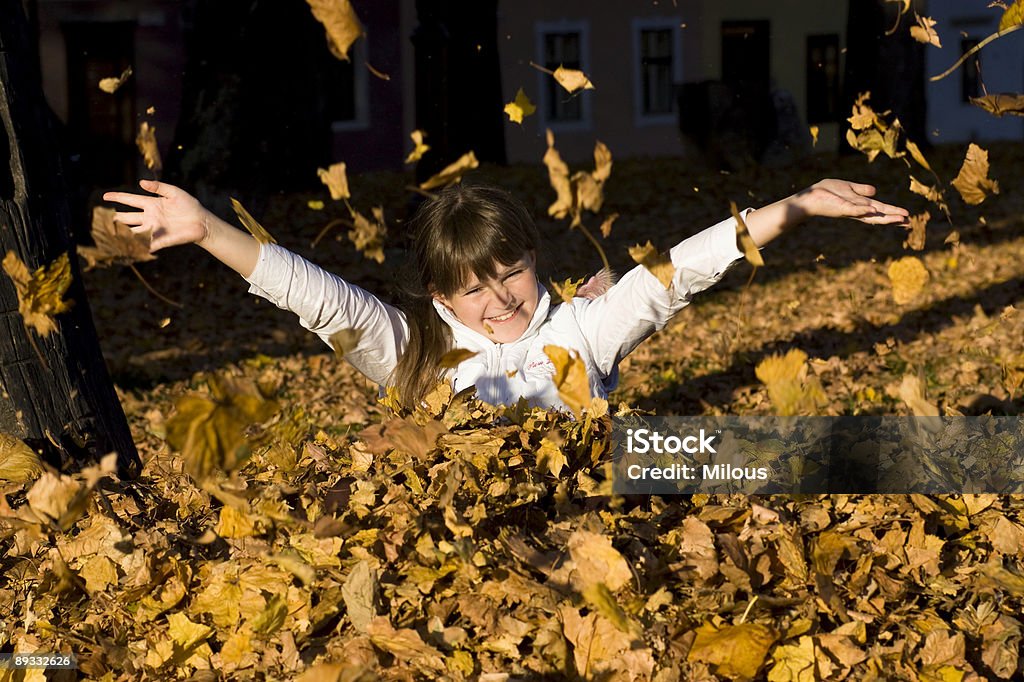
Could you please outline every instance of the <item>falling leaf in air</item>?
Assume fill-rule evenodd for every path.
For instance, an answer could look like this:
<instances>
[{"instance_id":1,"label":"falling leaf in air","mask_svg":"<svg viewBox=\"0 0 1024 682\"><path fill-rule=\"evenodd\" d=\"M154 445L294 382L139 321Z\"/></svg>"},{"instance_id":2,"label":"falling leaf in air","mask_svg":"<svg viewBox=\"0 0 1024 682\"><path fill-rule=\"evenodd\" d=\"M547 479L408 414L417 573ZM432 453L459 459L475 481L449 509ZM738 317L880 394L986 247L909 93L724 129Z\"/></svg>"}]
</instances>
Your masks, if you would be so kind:
<instances>
[{"instance_id":1,"label":"falling leaf in air","mask_svg":"<svg viewBox=\"0 0 1024 682\"><path fill-rule=\"evenodd\" d=\"M927 401L922 384L919 378L909 374L903 377L899 390L899 396L908 406L916 417L934 417L940 415L938 407L934 404Z\"/></svg>"},{"instance_id":2,"label":"falling leaf in air","mask_svg":"<svg viewBox=\"0 0 1024 682\"><path fill-rule=\"evenodd\" d=\"M808 356L801 349L792 348L784 355L774 354L761 361L755 368L755 375L766 387L773 408L778 416L812 415L818 413L818 408L827 401L817 377L809 376Z\"/></svg>"},{"instance_id":3,"label":"falling leaf in air","mask_svg":"<svg viewBox=\"0 0 1024 682\"><path fill-rule=\"evenodd\" d=\"M730 201L730 210L733 217L736 222L736 231L738 244L748 262L755 267L762 267L764 262L759 249L750 234L743 218L739 211L735 202Z\"/></svg>"},{"instance_id":4,"label":"falling leaf in air","mask_svg":"<svg viewBox=\"0 0 1024 682\"><path fill-rule=\"evenodd\" d=\"M405 163L407 164L416 162L420 160L426 151L430 149L429 145L425 144L424 140L426 133L422 130L417 129L411 132L410 136L414 144L414 149L406 156Z\"/></svg>"},{"instance_id":5,"label":"falling leaf in air","mask_svg":"<svg viewBox=\"0 0 1024 682\"><path fill-rule=\"evenodd\" d=\"M317 171L318 176L324 185L328 187L332 199L337 200L350 199L350 194L346 171L346 165L343 161L330 165L328 169L319 168Z\"/></svg>"},{"instance_id":6,"label":"falling leaf in air","mask_svg":"<svg viewBox=\"0 0 1024 682\"><path fill-rule=\"evenodd\" d=\"M629 248L629 253L634 262L642 265L661 282L667 290L672 287L675 275L675 268L669 255L659 252L649 240L645 245L636 245Z\"/></svg>"},{"instance_id":7,"label":"falling leaf in air","mask_svg":"<svg viewBox=\"0 0 1024 682\"><path fill-rule=\"evenodd\" d=\"M1024 0L1016 0L1013 4L1006 9L1001 18L998 27L1000 32L1012 27L1020 25L1024 22Z\"/></svg>"},{"instance_id":8,"label":"falling leaf in air","mask_svg":"<svg viewBox=\"0 0 1024 682\"><path fill-rule=\"evenodd\" d=\"M37 334L44 338L57 329L54 316L70 310L72 302L62 299L72 281L70 263L67 252L63 253L48 266L42 266L30 274L27 267L13 251L9 251L3 261L3 269L14 283L19 303L19 311L26 327L34 329Z\"/></svg>"},{"instance_id":9,"label":"falling leaf in air","mask_svg":"<svg viewBox=\"0 0 1024 682\"><path fill-rule=\"evenodd\" d=\"M457 367L463 362L477 355L477 352L461 348L454 348L443 355L440 360L438 365L443 369L453 369Z\"/></svg>"},{"instance_id":10,"label":"falling leaf in air","mask_svg":"<svg viewBox=\"0 0 1024 682\"><path fill-rule=\"evenodd\" d=\"M248 211L244 207L241 203L232 197L231 204L239 220L242 224L260 244L276 244L276 241Z\"/></svg>"},{"instance_id":11,"label":"falling leaf in air","mask_svg":"<svg viewBox=\"0 0 1024 682\"><path fill-rule=\"evenodd\" d=\"M931 217L930 212L926 211L923 213L911 216L909 217L909 231L907 239L904 243L904 248L909 248L913 250L920 251L924 249L926 240L926 226Z\"/></svg>"},{"instance_id":12,"label":"falling leaf in air","mask_svg":"<svg viewBox=\"0 0 1024 682\"><path fill-rule=\"evenodd\" d=\"M97 206L93 208L90 234L96 246L77 246L77 252L87 261L86 270L96 267L107 267L113 265L123 265L154 260L157 257L150 253L150 235L146 233L135 233L127 226L115 220L116 210L107 207Z\"/></svg>"},{"instance_id":13,"label":"falling leaf in air","mask_svg":"<svg viewBox=\"0 0 1024 682\"><path fill-rule=\"evenodd\" d=\"M139 131L136 138L136 144L143 157L146 167L151 170L159 172L162 168L162 163L158 145L155 134L155 127L144 121L140 125Z\"/></svg>"},{"instance_id":14,"label":"falling leaf in air","mask_svg":"<svg viewBox=\"0 0 1024 682\"><path fill-rule=\"evenodd\" d=\"M820 127L816 125L812 125L809 127L809 131L812 138L812 147L816 146L819 137Z\"/></svg>"},{"instance_id":15,"label":"falling leaf in air","mask_svg":"<svg viewBox=\"0 0 1024 682\"><path fill-rule=\"evenodd\" d=\"M543 162L548 170L550 184L556 192L556 200L548 207L548 214L559 219L564 218L573 207L573 195L569 178L569 168L563 160L554 145L555 141L553 132L549 128L546 132L547 150L543 158Z\"/></svg>"},{"instance_id":16,"label":"falling leaf in air","mask_svg":"<svg viewBox=\"0 0 1024 682\"><path fill-rule=\"evenodd\" d=\"M893 298L897 304L903 305L911 302L920 294L929 279L929 273L921 261L913 256L908 256L893 262L888 269L888 274L892 288Z\"/></svg>"},{"instance_id":17,"label":"falling leaf in air","mask_svg":"<svg viewBox=\"0 0 1024 682\"><path fill-rule=\"evenodd\" d=\"M115 93L127 80L132 74L132 67L128 67L117 77L109 77L101 79L98 84L99 89L109 94Z\"/></svg>"},{"instance_id":18,"label":"falling leaf in air","mask_svg":"<svg viewBox=\"0 0 1024 682\"><path fill-rule=\"evenodd\" d=\"M323 210L326 206L322 200L309 200L307 203L308 208L312 210L319 211Z\"/></svg>"},{"instance_id":19,"label":"falling leaf in air","mask_svg":"<svg viewBox=\"0 0 1024 682\"><path fill-rule=\"evenodd\" d=\"M506 104L503 111L508 115L511 122L521 124L524 118L535 113L536 108L526 95L522 88L519 88L513 101Z\"/></svg>"},{"instance_id":20,"label":"falling leaf in air","mask_svg":"<svg viewBox=\"0 0 1024 682\"><path fill-rule=\"evenodd\" d=\"M44 471L38 454L21 440L5 433L0 433L0 481L6 481L20 483L36 479Z\"/></svg>"},{"instance_id":21,"label":"falling leaf in air","mask_svg":"<svg viewBox=\"0 0 1024 682\"><path fill-rule=\"evenodd\" d=\"M324 27L326 31L329 49L334 56L345 61L349 61L348 53L351 46L357 39L364 35L364 30L349 0L307 0L313 15Z\"/></svg>"},{"instance_id":22,"label":"falling leaf in air","mask_svg":"<svg viewBox=\"0 0 1024 682\"><path fill-rule=\"evenodd\" d=\"M387 235L387 227L384 221L383 208L379 206L372 208L373 221L358 212L352 209L353 227L348 233L349 239L366 258L383 263L385 258L383 250L384 240Z\"/></svg>"},{"instance_id":23,"label":"falling leaf in air","mask_svg":"<svg viewBox=\"0 0 1024 682\"><path fill-rule=\"evenodd\" d=\"M870 92L862 92L858 97L852 108L852 115L848 119L851 128L847 130L846 139L850 146L865 154L871 162L882 152L891 158L902 158L906 153L896 148L903 130L897 118L890 124L885 119L891 112L876 113L868 103Z\"/></svg>"},{"instance_id":24,"label":"falling leaf in air","mask_svg":"<svg viewBox=\"0 0 1024 682\"><path fill-rule=\"evenodd\" d=\"M561 282L556 282L553 280L550 282L555 295L563 302L570 302L576 295L577 289L583 282L583 277L576 279L568 278Z\"/></svg>"},{"instance_id":25,"label":"falling leaf in air","mask_svg":"<svg viewBox=\"0 0 1024 682\"><path fill-rule=\"evenodd\" d=\"M560 65L552 74L555 80L569 93L573 93L581 89L594 89L595 87L586 75L582 71L573 69L567 69Z\"/></svg>"},{"instance_id":26,"label":"falling leaf in air","mask_svg":"<svg viewBox=\"0 0 1024 682\"><path fill-rule=\"evenodd\" d=\"M999 194L999 187L998 182L988 177L989 169L988 152L972 142L968 148L964 162L957 176L951 183L958 191L965 202L970 205L979 205L991 194Z\"/></svg>"},{"instance_id":27,"label":"falling leaf in air","mask_svg":"<svg viewBox=\"0 0 1024 682\"><path fill-rule=\"evenodd\" d=\"M921 151L918 145L912 141L908 139L905 144L906 148L910 153L913 159L920 165L928 171L933 172L931 167Z\"/></svg>"},{"instance_id":28,"label":"falling leaf in air","mask_svg":"<svg viewBox=\"0 0 1024 682\"><path fill-rule=\"evenodd\" d=\"M917 180L914 176L910 176L910 185L909 189L913 192L924 197L935 204L945 215L949 216L949 209L943 191L936 186L929 186L924 184Z\"/></svg>"},{"instance_id":29,"label":"falling leaf in air","mask_svg":"<svg viewBox=\"0 0 1024 682\"><path fill-rule=\"evenodd\" d=\"M346 355L355 350L364 333L362 329L354 329L350 328L341 330L333 334L329 338L330 345L338 358L344 358Z\"/></svg>"},{"instance_id":30,"label":"falling leaf in air","mask_svg":"<svg viewBox=\"0 0 1024 682\"><path fill-rule=\"evenodd\" d=\"M601 236L606 238L610 236L613 224L620 215L617 213L613 213L604 219L600 227Z\"/></svg>"},{"instance_id":31,"label":"falling leaf in air","mask_svg":"<svg viewBox=\"0 0 1024 682\"><path fill-rule=\"evenodd\" d=\"M936 21L929 17L916 15L917 25L910 28L910 33L913 38L919 42L932 45L941 49L942 46L938 35L934 28Z\"/></svg>"},{"instance_id":32,"label":"falling leaf in air","mask_svg":"<svg viewBox=\"0 0 1024 682\"><path fill-rule=\"evenodd\" d=\"M175 403L175 413L166 423L167 442L176 450L182 452L186 471L198 481L208 477L214 470L233 471L242 465L249 457L250 447L247 431L252 425L265 423L278 412L277 402L265 399L254 385L211 375L208 379L211 397L192 394L181 397Z\"/></svg>"},{"instance_id":33,"label":"falling leaf in air","mask_svg":"<svg viewBox=\"0 0 1024 682\"><path fill-rule=\"evenodd\" d=\"M1014 93L1003 93L999 94L992 94L976 98L970 98L971 103L988 112L998 117L1008 114L1019 116L1024 116L1024 94Z\"/></svg>"},{"instance_id":34,"label":"falling leaf in air","mask_svg":"<svg viewBox=\"0 0 1024 682\"><path fill-rule=\"evenodd\" d=\"M469 151L454 162L446 167L441 171L420 184L420 189L427 190L445 186L457 183L461 181L462 177L467 171L478 167L479 163L473 151Z\"/></svg>"},{"instance_id":35,"label":"falling leaf in air","mask_svg":"<svg viewBox=\"0 0 1024 682\"><path fill-rule=\"evenodd\" d=\"M591 392L585 364L576 351L570 351L557 345L546 345L543 350L556 368L552 378L561 399L578 418L581 414L582 410L591 403Z\"/></svg>"}]
</instances>

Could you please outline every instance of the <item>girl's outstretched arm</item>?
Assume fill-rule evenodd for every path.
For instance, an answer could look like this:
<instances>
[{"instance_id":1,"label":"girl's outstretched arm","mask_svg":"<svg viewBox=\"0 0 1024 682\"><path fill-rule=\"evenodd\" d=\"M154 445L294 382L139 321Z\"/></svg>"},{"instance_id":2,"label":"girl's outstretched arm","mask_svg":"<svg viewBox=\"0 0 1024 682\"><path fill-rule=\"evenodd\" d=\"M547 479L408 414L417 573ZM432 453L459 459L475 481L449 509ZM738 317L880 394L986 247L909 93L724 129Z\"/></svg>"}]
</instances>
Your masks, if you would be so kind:
<instances>
[{"instance_id":1,"label":"girl's outstretched arm","mask_svg":"<svg viewBox=\"0 0 1024 682\"><path fill-rule=\"evenodd\" d=\"M133 212L119 212L114 216L117 221L129 226L135 232L153 231L150 248L152 252L175 245L195 243L244 277L251 275L256 265L260 250L259 243L250 235L228 224L203 207L197 199L175 185L149 180L141 180L139 186L157 196L120 192L106 192L102 199L141 209Z\"/></svg>"},{"instance_id":2,"label":"girl's outstretched arm","mask_svg":"<svg viewBox=\"0 0 1024 682\"><path fill-rule=\"evenodd\" d=\"M812 217L826 217L849 218L876 225L906 225L909 213L906 209L884 203L872 198L876 192L874 186L835 179L825 179L804 190L779 201L749 213L745 219L746 224L752 238L760 248L786 230Z\"/></svg>"}]
</instances>

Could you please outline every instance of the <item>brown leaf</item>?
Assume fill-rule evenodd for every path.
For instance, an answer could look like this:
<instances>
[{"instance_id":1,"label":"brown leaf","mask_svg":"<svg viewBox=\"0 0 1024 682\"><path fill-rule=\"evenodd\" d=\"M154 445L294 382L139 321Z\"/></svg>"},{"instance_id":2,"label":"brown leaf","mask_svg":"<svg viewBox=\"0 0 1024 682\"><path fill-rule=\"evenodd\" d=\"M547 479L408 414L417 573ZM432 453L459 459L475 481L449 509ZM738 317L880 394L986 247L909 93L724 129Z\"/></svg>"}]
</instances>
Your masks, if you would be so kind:
<instances>
[{"instance_id":1,"label":"brown leaf","mask_svg":"<svg viewBox=\"0 0 1024 682\"><path fill-rule=\"evenodd\" d=\"M775 633L765 626L753 623L745 623L738 625L727 625L719 628L710 623L705 623L696 629L696 637L688 654L688 660L702 662L712 666L716 674L731 678L754 678L763 665L768 653L776 638Z\"/></svg>"},{"instance_id":2,"label":"brown leaf","mask_svg":"<svg viewBox=\"0 0 1024 682\"><path fill-rule=\"evenodd\" d=\"M548 207L548 214L559 219L564 218L573 207L573 194L569 177L569 169L554 146L554 135L549 128L546 133L547 149L543 158L543 162L548 169L549 181L557 196L555 202Z\"/></svg>"},{"instance_id":3,"label":"brown leaf","mask_svg":"<svg viewBox=\"0 0 1024 682\"><path fill-rule=\"evenodd\" d=\"M584 361L580 358L578 353L555 345L546 345L543 350L556 368L552 378L561 399L579 419L583 409L590 405L592 397Z\"/></svg>"},{"instance_id":4,"label":"brown leaf","mask_svg":"<svg viewBox=\"0 0 1024 682\"><path fill-rule=\"evenodd\" d=\"M144 121L140 125L139 131L136 138L136 144L143 157L146 167L151 170L159 172L162 168L162 162L157 141L155 135L155 127Z\"/></svg>"},{"instance_id":5,"label":"brown leaf","mask_svg":"<svg viewBox=\"0 0 1024 682\"><path fill-rule=\"evenodd\" d=\"M964 162L957 176L951 183L958 191L966 203L970 205L977 205L981 203L991 194L999 194L999 187L998 182L988 178L989 169L988 152L971 142L967 151Z\"/></svg>"},{"instance_id":6,"label":"brown leaf","mask_svg":"<svg viewBox=\"0 0 1024 682\"><path fill-rule=\"evenodd\" d=\"M661 282L666 289L671 289L675 276L675 268L668 254L659 253L649 240L644 246L636 245L629 248L629 254L635 262L642 265Z\"/></svg>"},{"instance_id":7,"label":"brown leaf","mask_svg":"<svg viewBox=\"0 0 1024 682\"><path fill-rule=\"evenodd\" d=\"M730 201L730 210L733 217L736 222L736 232L738 245L743 252L746 259L749 263L755 267L760 267L765 265L759 249L750 235L744 220L735 202Z\"/></svg>"},{"instance_id":8,"label":"brown leaf","mask_svg":"<svg viewBox=\"0 0 1024 682\"><path fill-rule=\"evenodd\" d=\"M920 165L928 171L932 172L932 169L917 144L908 139L905 144L913 159Z\"/></svg>"},{"instance_id":9,"label":"brown leaf","mask_svg":"<svg viewBox=\"0 0 1024 682\"><path fill-rule=\"evenodd\" d=\"M913 256L908 256L892 262L888 269L888 274L891 284L894 301L900 305L908 304L918 297L923 290L930 277L929 273L921 261Z\"/></svg>"},{"instance_id":10,"label":"brown leaf","mask_svg":"<svg viewBox=\"0 0 1024 682\"><path fill-rule=\"evenodd\" d=\"M0 433L0 480L19 483L33 480L39 476L43 470L41 461L38 454L21 440L5 433Z\"/></svg>"},{"instance_id":11,"label":"brown leaf","mask_svg":"<svg viewBox=\"0 0 1024 682\"><path fill-rule=\"evenodd\" d=\"M612 226L615 221L620 215L617 213L613 213L606 218L602 223L600 227L600 231L603 237L608 238L611 232Z\"/></svg>"},{"instance_id":12,"label":"brown leaf","mask_svg":"<svg viewBox=\"0 0 1024 682\"><path fill-rule=\"evenodd\" d=\"M95 206L92 213L91 236L95 243L95 247L83 246L77 247L78 254L86 260L86 271L96 267L107 267L113 265L125 265L153 260L157 257L150 253L150 233L134 233L130 228L114 219L116 211L110 208Z\"/></svg>"},{"instance_id":13,"label":"brown leaf","mask_svg":"<svg viewBox=\"0 0 1024 682\"><path fill-rule=\"evenodd\" d=\"M560 65L552 74L553 78L569 93L573 93L581 89L594 89L594 85L582 71L573 69L567 69Z\"/></svg>"},{"instance_id":14,"label":"brown leaf","mask_svg":"<svg viewBox=\"0 0 1024 682\"><path fill-rule=\"evenodd\" d=\"M330 51L336 58L349 61L348 53L351 46L358 38L364 35L362 26L349 0L307 0L313 15L325 28Z\"/></svg>"},{"instance_id":15,"label":"brown leaf","mask_svg":"<svg viewBox=\"0 0 1024 682\"><path fill-rule=\"evenodd\" d=\"M926 400L923 387L920 380L915 375L905 375L902 380L899 390L900 397L908 406L916 417L936 417L940 415L938 407L934 404Z\"/></svg>"},{"instance_id":16,"label":"brown leaf","mask_svg":"<svg viewBox=\"0 0 1024 682\"><path fill-rule=\"evenodd\" d=\"M479 163L473 151L469 151L454 162L450 164L441 171L419 185L420 189L428 190L453 184L460 182L464 174L470 170L478 167Z\"/></svg>"},{"instance_id":17,"label":"brown leaf","mask_svg":"<svg viewBox=\"0 0 1024 682\"><path fill-rule=\"evenodd\" d=\"M383 244L388 232L384 219L382 206L372 208L373 222L358 212L352 209L351 214L353 218L353 229L349 230L348 237L355 246L366 258L374 260L378 263L383 263L385 259Z\"/></svg>"},{"instance_id":18,"label":"brown leaf","mask_svg":"<svg viewBox=\"0 0 1024 682\"><path fill-rule=\"evenodd\" d=\"M453 369L457 367L463 362L477 355L478 353L470 350L459 348L454 348L443 355L440 360L439 366L443 369Z\"/></svg>"},{"instance_id":19,"label":"brown leaf","mask_svg":"<svg viewBox=\"0 0 1024 682\"><path fill-rule=\"evenodd\" d=\"M426 643L414 629L394 629L385 617L376 617L367 626L366 631L374 645L394 656L398 660L412 665L424 672L430 672L436 675L445 671L444 658L440 651Z\"/></svg>"},{"instance_id":20,"label":"brown leaf","mask_svg":"<svg viewBox=\"0 0 1024 682\"><path fill-rule=\"evenodd\" d=\"M344 329L332 334L329 338L330 344L337 357L343 358L348 354L355 350L364 332L362 329Z\"/></svg>"},{"instance_id":21,"label":"brown leaf","mask_svg":"<svg viewBox=\"0 0 1024 682\"><path fill-rule=\"evenodd\" d=\"M587 680L610 679L609 673L617 668L618 659L632 644L632 637L623 632L608 620L596 613L589 613L586 617L582 617L577 609L563 603L558 611L562 621L564 637L573 645L573 658L577 674Z\"/></svg>"},{"instance_id":22,"label":"brown leaf","mask_svg":"<svg viewBox=\"0 0 1024 682\"><path fill-rule=\"evenodd\" d=\"M264 244L276 244L276 241L269 233L244 207L240 202L232 197L231 204L239 220L242 224L259 243Z\"/></svg>"},{"instance_id":23,"label":"brown leaf","mask_svg":"<svg viewBox=\"0 0 1024 682\"><path fill-rule=\"evenodd\" d=\"M115 93L127 80L132 74L132 67L127 67L119 77L109 77L101 79L98 84L99 89L109 94Z\"/></svg>"},{"instance_id":24,"label":"brown leaf","mask_svg":"<svg viewBox=\"0 0 1024 682\"><path fill-rule=\"evenodd\" d=\"M586 586L602 583L614 592L620 590L632 580L632 573L626 559L612 546L611 539L606 536L581 529L573 533L567 541L568 549L575 565L573 577L580 590Z\"/></svg>"},{"instance_id":25,"label":"brown leaf","mask_svg":"<svg viewBox=\"0 0 1024 682\"><path fill-rule=\"evenodd\" d=\"M938 48L942 47L940 40L937 33L934 28L937 22L929 17L916 15L917 25L910 28L910 33L913 38L919 42L933 45Z\"/></svg>"},{"instance_id":26,"label":"brown leaf","mask_svg":"<svg viewBox=\"0 0 1024 682\"><path fill-rule=\"evenodd\" d=\"M367 633L370 624L377 615L376 611L379 589L377 571L368 561L363 560L356 563L350 571L342 588L346 611L353 626L359 633Z\"/></svg>"},{"instance_id":27,"label":"brown leaf","mask_svg":"<svg viewBox=\"0 0 1024 682\"><path fill-rule=\"evenodd\" d=\"M70 261L67 252L63 253L49 265L40 267L30 274L27 267L13 251L9 251L3 261L3 269L14 284L19 304L19 310L26 328L30 328L44 338L57 329L54 316L69 311L73 303L62 298L71 284Z\"/></svg>"},{"instance_id":28,"label":"brown leaf","mask_svg":"<svg viewBox=\"0 0 1024 682\"><path fill-rule=\"evenodd\" d=\"M926 236L926 226L931 217L930 212L926 211L923 213L914 215L909 218L909 233L907 239L904 243L905 248L909 247L913 250L920 251L925 248Z\"/></svg>"},{"instance_id":29,"label":"brown leaf","mask_svg":"<svg viewBox=\"0 0 1024 682\"><path fill-rule=\"evenodd\" d=\"M1024 116L1024 94L1014 93L1002 93L998 94L992 94L976 98L970 98L971 103L996 116L1000 117L1006 114L1020 116Z\"/></svg>"},{"instance_id":30,"label":"brown leaf","mask_svg":"<svg viewBox=\"0 0 1024 682\"><path fill-rule=\"evenodd\" d=\"M332 199L337 200L350 199L350 194L346 171L346 164L343 162L330 165L327 169L318 168L317 173L322 183L328 187Z\"/></svg>"}]
</instances>

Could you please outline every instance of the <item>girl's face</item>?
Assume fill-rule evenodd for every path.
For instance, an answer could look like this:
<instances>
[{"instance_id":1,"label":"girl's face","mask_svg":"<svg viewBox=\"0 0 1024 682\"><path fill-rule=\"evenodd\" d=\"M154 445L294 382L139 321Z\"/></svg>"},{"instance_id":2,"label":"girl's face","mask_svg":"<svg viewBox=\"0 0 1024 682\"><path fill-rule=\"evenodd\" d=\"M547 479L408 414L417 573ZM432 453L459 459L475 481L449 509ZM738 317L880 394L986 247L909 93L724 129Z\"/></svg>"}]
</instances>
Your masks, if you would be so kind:
<instances>
[{"instance_id":1,"label":"girl's face","mask_svg":"<svg viewBox=\"0 0 1024 682\"><path fill-rule=\"evenodd\" d=\"M534 254L529 253L509 267L498 263L495 277L481 281L472 273L462 288L449 297L438 295L434 297L449 309L464 325L498 343L509 343L518 340L529 326L539 301Z\"/></svg>"}]
</instances>

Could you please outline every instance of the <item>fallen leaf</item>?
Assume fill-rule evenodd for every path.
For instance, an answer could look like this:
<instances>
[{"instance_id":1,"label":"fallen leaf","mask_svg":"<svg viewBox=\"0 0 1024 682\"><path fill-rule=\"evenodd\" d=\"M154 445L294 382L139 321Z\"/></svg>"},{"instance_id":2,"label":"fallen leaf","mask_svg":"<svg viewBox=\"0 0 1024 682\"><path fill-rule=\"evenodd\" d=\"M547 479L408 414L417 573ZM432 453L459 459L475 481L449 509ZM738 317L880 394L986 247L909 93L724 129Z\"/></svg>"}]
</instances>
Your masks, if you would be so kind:
<instances>
[{"instance_id":1,"label":"fallen leaf","mask_svg":"<svg viewBox=\"0 0 1024 682\"><path fill-rule=\"evenodd\" d=\"M146 167L151 170L159 172L162 168L162 162L155 134L155 127L150 125L148 122L143 121L140 125L138 133L136 137L136 144L143 157Z\"/></svg>"},{"instance_id":2,"label":"fallen leaf","mask_svg":"<svg viewBox=\"0 0 1024 682\"><path fill-rule=\"evenodd\" d=\"M313 15L325 28L330 51L336 58L349 61L348 53L351 46L357 39L364 35L364 30L349 0L307 0Z\"/></svg>"},{"instance_id":3,"label":"fallen leaf","mask_svg":"<svg viewBox=\"0 0 1024 682\"><path fill-rule=\"evenodd\" d=\"M469 151L454 162L446 167L441 171L419 185L420 189L428 190L453 184L460 182L463 176L466 172L479 166L479 163L473 151Z\"/></svg>"},{"instance_id":4,"label":"fallen leaf","mask_svg":"<svg viewBox=\"0 0 1024 682\"><path fill-rule=\"evenodd\" d=\"M629 253L634 262L642 265L661 282L666 289L671 289L675 276L675 268L668 254L659 253L649 240L644 246L636 245L629 248Z\"/></svg>"},{"instance_id":5,"label":"fallen leaf","mask_svg":"<svg viewBox=\"0 0 1024 682\"><path fill-rule=\"evenodd\" d=\"M343 161L331 165L326 169L318 168L317 173L322 183L328 187L332 200L350 199L350 194L346 171L346 165Z\"/></svg>"},{"instance_id":6,"label":"fallen leaf","mask_svg":"<svg viewBox=\"0 0 1024 682\"><path fill-rule=\"evenodd\" d=\"M231 204L239 220L242 224L259 243L264 244L276 244L276 240L263 227L244 207L240 202L232 197Z\"/></svg>"},{"instance_id":7,"label":"fallen leaf","mask_svg":"<svg viewBox=\"0 0 1024 682\"><path fill-rule=\"evenodd\" d=\"M95 206L92 213L91 234L95 246L77 246L77 252L86 260L86 271L96 267L107 267L113 265L127 265L139 262L153 261L156 257L150 251L150 233L134 233L130 228L114 219L116 211L108 207Z\"/></svg>"},{"instance_id":8,"label":"fallen leaf","mask_svg":"<svg viewBox=\"0 0 1024 682\"><path fill-rule=\"evenodd\" d=\"M521 87L519 88L514 99L505 105L504 111L508 116L511 122L521 124L524 118L535 113L536 108L526 95Z\"/></svg>"},{"instance_id":9,"label":"fallen leaf","mask_svg":"<svg viewBox=\"0 0 1024 682\"><path fill-rule=\"evenodd\" d=\"M36 479L43 471L42 464L38 454L21 440L5 433L0 433L0 480L21 483Z\"/></svg>"},{"instance_id":10,"label":"fallen leaf","mask_svg":"<svg viewBox=\"0 0 1024 682\"><path fill-rule=\"evenodd\" d=\"M594 89L594 85L582 71L573 69L567 69L560 65L552 74L553 78L569 93L573 93L581 89Z\"/></svg>"},{"instance_id":11,"label":"fallen leaf","mask_svg":"<svg viewBox=\"0 0 1024 682\"><path fill-rule=\"evenodd\" d=\"M958 191L965 202L970 205L977 205L981 203L991 194L999 194L999 187L998 182L988 178L989 169L988 152L971 142L967 151L964 162L957 176L951 183Z\"/></svg>"},{"instance_id":12,"label":"fallen leaf","mask_svg":"<svg viewBox=\"0 0 1024 682\"><path fill-rule=\"evenodd\" d=\"M416 162L420 160L425 152L429 150L430 146L425 144L424 140L426 133L422 130L416 129L409 135L414 143L414 148L407 156L405 160L406 164Z\"/></svg>"},{"instance_id":13,"label":"fallen leaf","mask_svg":"<svg viewBox=\"0 0 1024 682\"><path fill-rule=\"evenodd\" d=\"M109 77L101 79L98 84L99 89L109 94L115 93L127 80L132 74L132 67L127 67L121 74L120 76L114 77Z\"/></svg>"},{"instance_id":14,"label":"fallen leaf","mask_svg":"<svg viewBox=\"0 0 1024 682\"><path fill-rule=\"evenodd\" d=\"M715 673L730 678L753 678L761 668L776 637L773 631L763 625L751 623L745 623L738 625L727 625L719 628L710 623L705 623L695 630L696 636L687 657L691 661L698 661L712 666Z\"/></svg>"},{"instance_id":15,"label":"fallen leaf","mask_svg":"<svg viewBox=\"0 0 1024 682\"><path fill-rule=\"evenodd\" d=\"M440 651L426 643L414 629L394 629L385 617L377 617L368 624L366 629L369 636L374 645L388 652L400 661L410 663L421 670L439 673L445 670L444 659Z\"/></svg>"},{"instance_id":16,"label":"fallen leaf","mask_svg":"<svg viewBox=\"0 0 1024 682\"><path fill-rule=\"evenodd\" d=\"M923 264L917 257L907 256L891 263L888 269L888 274L891 284L894 301L901 306L913 301L923 290L929 279L929 273Z\"/></svg>"},{"instance_id":17,"label":"fallen leaf","mask_svg":"<svg viewBox=\"0 0 1024 682\"><path fill-rule=\"evenodd\" d=\"M367 633L370 624L376 616L376 606L379 589L377 571L368 561L363 560L356 563L352 568L342 588L342 593L347 613L353 626L358 632Z\"/></svg>"},{"instance_id":18,"label":"fallen leaf","mask_svg":"<svg viewBox=\"0 0 1024 682\"><path fill-rule=\"evenodd\" d=\"M30 274L27 267L13 251L9 251L3 261L3 269L14 284L19 304L19 310L26 328L30 328L44 338L57 329L54 316L69 311L73 303L62 298L71 284L70 261L67 252L63 253L49 265L40 267Z\"/></svg>"},{"instance_id":19,"label":"fallen leaf","mask_svg":"<svg viewBox=\"0 0 1024 682\"><path fill-rule=\"evenodd\" d=\"M574 580L581 591L583 587L600 583L605 585L614 593L629 584L633 576L627 561L612 545L611 539L604 535L581 529L573 533L567 541L568 550L575 564Z\"/></svg>"},{"instance_id":20,"label":"fallen leaf","mask_svg":"<svg viewBox=\"0 0 1024 682\"><path fill-rule=\"evenodd\" d=\"M799 638L797 644L777 646L772 652L773 666L768 673L768 682L816 682L820 679L816 672L816 666L815 645L812 637L804 635Z\"/></svg>"},{"instance_id":21,"label":"fallen leaf","mask_svg":"<svg viewBox=\"0 0 1024 682\"><path fill-rule=\"evenodd\" d=\"M932 45L939 48L943 47L937 33L934 28L937 22L929 17L916 15L917 25L910 28L910 33L913 38L919 42Z\"/></svg>"}]
</instances>

